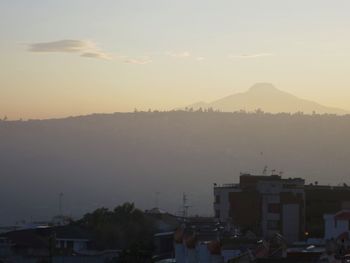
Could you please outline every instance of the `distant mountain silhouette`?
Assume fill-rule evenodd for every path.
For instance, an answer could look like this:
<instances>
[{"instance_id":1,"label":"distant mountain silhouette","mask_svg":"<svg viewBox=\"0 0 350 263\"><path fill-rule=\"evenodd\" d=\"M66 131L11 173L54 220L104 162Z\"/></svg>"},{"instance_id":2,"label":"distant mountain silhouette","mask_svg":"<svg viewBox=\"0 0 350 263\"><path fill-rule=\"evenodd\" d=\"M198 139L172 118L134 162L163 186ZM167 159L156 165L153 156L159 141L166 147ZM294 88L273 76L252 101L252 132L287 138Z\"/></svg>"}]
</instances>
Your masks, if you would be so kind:
<instances>
[{"instance_id":1,"label":"distant mountain silhouette","mask_svg":"<svg viewBox=\"0 0 350 263\"><path fill-rule=\"evenodd\" d=\"M307 114L310 114L314 112L321 114L328 113L341 115L349 113L345 110L331 107L324 106L315 102L299 98L293 95L275 88L271 83L257 83L250 88L247 92L234 94L215 101L210 103L200 102L187 106L187 108L192 108L197 111L199 108L206 109L210 108L226 112L230 112L243 110L248 111L253 111L260 109L266 112L275 113L285 112L290 113L303 112Z\"/></svg>"}]
</instances>

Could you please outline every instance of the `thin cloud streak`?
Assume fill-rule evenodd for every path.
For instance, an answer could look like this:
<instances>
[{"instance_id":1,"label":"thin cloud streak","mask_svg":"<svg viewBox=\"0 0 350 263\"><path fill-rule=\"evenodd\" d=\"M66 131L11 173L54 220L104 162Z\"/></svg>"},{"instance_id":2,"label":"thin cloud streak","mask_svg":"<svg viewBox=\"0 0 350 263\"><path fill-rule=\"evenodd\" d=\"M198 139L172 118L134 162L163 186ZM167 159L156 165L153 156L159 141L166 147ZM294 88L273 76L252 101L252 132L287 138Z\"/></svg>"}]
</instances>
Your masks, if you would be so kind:
<instances>
[{"instance_id":1,"label":"thin cloud streak","mask_svg":"<svg viewBox=\"0 0 350 263\"><path fill-rule=\"evenodd\" d=\"M95 42L86 40L68 39L64 39L62 40L47 42L42 42L27 44L27 49L29 52L40 53L72 53L79 54L80 57L97 59L106 60L114 60L122 62L122 63L143 65L148 64L153 62L150 56L136 57L107 53L100 49ZM202 61L206 59L202 56L193 57L191 53L188 51L181 51L179 52L169 51L165 53L168 57L182 59L188 58L192 57L195 61Z\"/></svg>"},{"instance_id":2,"label":"thin cloud streak","mask_svg":"<svg viewBox=\"0 0 350 263\"><path fill-rule=\"evenodd\" d=\"M110 60L112 59L111 56L108 55L104 53L100 52L86 52L81 54L81 57L92 58L101 59Z\"/></svg>"},{"instance_id":3,"label":"thin cloud streak","mask_svg":"<svg viewBox=\"0 0 350 263\"><path fill-rule=\"evenodd\" d=\"M45 42L33 43L28 45L28 51L32 52L41 53L80 53L81 58L82 57L100 59L111 59L111 56L97 47L97 46L94 42L85 40L80 40L64 39L66 40L61 40L49 42Z\"/></svg>"}]
</instances>

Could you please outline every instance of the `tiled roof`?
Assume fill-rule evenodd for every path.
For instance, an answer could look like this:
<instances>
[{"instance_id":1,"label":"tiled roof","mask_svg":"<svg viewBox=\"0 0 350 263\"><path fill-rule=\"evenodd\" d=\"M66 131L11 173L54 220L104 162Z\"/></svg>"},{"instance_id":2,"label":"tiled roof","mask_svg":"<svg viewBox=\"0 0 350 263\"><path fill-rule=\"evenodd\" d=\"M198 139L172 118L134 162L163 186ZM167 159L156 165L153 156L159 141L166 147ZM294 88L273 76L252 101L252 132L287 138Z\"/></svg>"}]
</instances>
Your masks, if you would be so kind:
<instances>
[{"instance_id":1,"label":"tiled roof","mask_svg":"<svg viewBox=\"0 0 350 263\"><path fill-rule=\"evenodd\" d=\"M350 210L343 210L339 212L335 215L335 219L340 220L350 220Z\"/></svg>"}]
</instances>

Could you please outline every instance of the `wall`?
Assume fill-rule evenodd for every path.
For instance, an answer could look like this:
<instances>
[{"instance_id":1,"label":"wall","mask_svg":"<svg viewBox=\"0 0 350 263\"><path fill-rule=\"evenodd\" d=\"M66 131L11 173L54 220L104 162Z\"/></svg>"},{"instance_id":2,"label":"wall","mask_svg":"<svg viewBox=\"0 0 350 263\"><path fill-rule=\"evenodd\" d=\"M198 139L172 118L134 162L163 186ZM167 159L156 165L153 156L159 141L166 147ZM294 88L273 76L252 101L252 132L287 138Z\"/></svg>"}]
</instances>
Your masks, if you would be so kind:
<instances>
[{"instance_id":1,"label":"wall","mask_svg":"<svg viewBox=\"0 0 350 263\"><path fill-rule=\"evenodd\" d=\"M283 228L283 233L284 237L287 241L287 242L291 243L299 240L300 226L300 208L299 204L284 204L282 207Z\"/></svg>"},{"instance_id":2,"label":"wall","mask_svg":"<svg viewBox=\"0 0 350 263\"><path fill-rule=\"evenodd\" d=\"M326 214L325 216L324 214L325 230L325 239L330 239L334 238L335 239L341 234L345 232L349 232L349 221L347 220L335 220L338 222L335 222L334 215L332 214Z\"/></svg>"},{"instance_id":3,"label":"wall","mask_svg":"<svg viewBox=\"0 0 350 263\"><path fill-rule=\"evenodd\" d=\"M230 220L230 207L229 196L231 192L240 192L241 190L237 188L229 187L214 187L214 216L215 214L215 210L219 210L220 214L219 218L221 222L226 222ZM215 202L216 198L216 196L219 196L220 202L218 203Z\"/></svg>"}]
</instances>

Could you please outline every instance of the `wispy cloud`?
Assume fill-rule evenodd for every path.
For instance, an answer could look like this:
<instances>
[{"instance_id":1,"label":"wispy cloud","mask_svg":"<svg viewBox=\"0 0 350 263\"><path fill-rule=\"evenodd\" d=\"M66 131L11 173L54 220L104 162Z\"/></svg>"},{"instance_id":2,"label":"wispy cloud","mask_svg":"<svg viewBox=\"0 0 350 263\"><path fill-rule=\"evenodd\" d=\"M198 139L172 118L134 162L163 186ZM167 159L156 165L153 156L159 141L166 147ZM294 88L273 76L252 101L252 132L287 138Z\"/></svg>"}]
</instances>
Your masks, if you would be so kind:
<instances>
[{"instance_id":1,"label":"wispy cloud","mask_svg":"<svg viewBox=\"0 0 350 263\"><path fill-rule=\"evenodd\" d=\"M131 64L140 64L138 65L148 64L152 62L151 58L149 57L142 57L138 58L129 58L123 61L126 63Z\"/></svg>"},{"instance_id":2,"label":"wispy cloud","mask_svg":"<svg viewBox=\"0 0 350 263\"><path fill-rule=\"evenodd\" d=\"M201 56L194 58L198 61L202 61L206 59L205 58Z\"/></svg>"},{"instance_id":3,"label":"wispy cloud","mask_svg":"<svg viewBox=\"0 0 350 263\"><path fill-rule=\"evenodd\" d=\"M187 58L191 56L190 52L186 51L179 52L175 52L169 51L170 52L166 52L166 56L167 55L174 58Z\"/></svg>"},{"instance_id":4,"label":"wispy cloud","mask_svg":"<svg viewBox=\"0 0 350 263\"><path fill-rule=\"evenodd\" d=\"M232 54L227 57L231 59L236 58L256 58L272 56L274 55L271 53L252 53L250 54L246 54L232 55Z\"/></svg>"},{"instance_id":5,"label":"wispy cloud","mask_svg":"<svg viewBox=\"0 0 350 263\"><path fill-rule=\"evenodd\" d=\"M45 53L61 52L62 53L79 53L83 57L101 59L111 59L110 55L99 48L94 42L85 40L77 40L68 39L64 40L60 40L51 42L45 42L33 43L28 45L28 51L32 52Z\"/></svg>"},{"instance_id":6,"label":"wispy cloud","mask_svg":"<svg viewBox=\"0 0 350 263\"><path fill-rule=\"evenodd\" d=\"M103 52L85 52L81 54L81 57L92 58L100 59L104 59L109 60L113 58L111 56L106 54Z\"/></svg>"}]
</instances>

